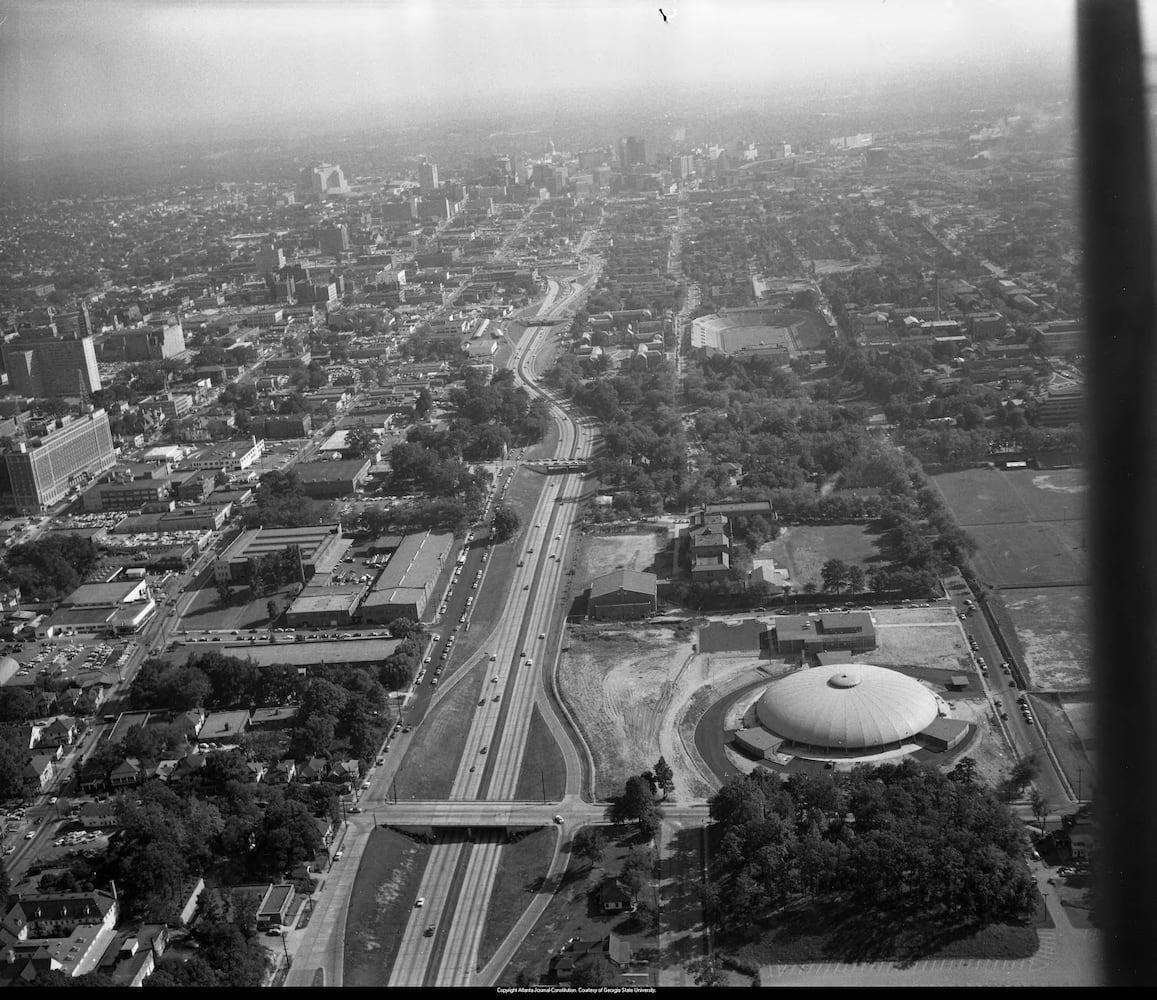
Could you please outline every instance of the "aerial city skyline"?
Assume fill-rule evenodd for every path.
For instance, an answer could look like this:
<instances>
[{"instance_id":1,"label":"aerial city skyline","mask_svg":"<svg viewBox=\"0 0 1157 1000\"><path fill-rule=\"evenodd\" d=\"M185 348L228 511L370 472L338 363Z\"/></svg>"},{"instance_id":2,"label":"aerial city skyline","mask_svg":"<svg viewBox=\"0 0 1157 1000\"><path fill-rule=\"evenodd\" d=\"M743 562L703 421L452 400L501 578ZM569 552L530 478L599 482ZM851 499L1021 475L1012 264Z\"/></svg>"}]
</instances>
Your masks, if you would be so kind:
<instances>
[{"instance_id":1,"label":"aerial city skyline","mask_svg":"<svg viewBox=\"0 0 1157 1000\"><path fill-rule=\"evenodd\" d=\"M4 2L0 3L0 807L0 984L485 987L1092 985L1105 981L1096 897L1101 860L1088 609L1085 339L1075 94L1075 4L1061 0L606 3L602 2Z\"/></svg>"}]
</instances>

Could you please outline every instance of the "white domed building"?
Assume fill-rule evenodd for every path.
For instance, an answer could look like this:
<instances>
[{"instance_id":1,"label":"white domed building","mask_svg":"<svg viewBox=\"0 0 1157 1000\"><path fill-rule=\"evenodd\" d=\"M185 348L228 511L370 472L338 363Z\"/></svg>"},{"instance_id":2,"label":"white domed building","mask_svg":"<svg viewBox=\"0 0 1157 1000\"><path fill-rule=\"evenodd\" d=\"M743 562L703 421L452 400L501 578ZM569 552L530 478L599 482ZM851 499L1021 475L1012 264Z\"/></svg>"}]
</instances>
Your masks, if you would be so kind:
<instances>
[{"instance_id":1,"label":"white domed building","mask_svg":"<svg viewBox=\"0 0 1157 1000\"><path fill-rule=\"evenodd\" d=\"M967 724L947 718L947 705L925 685L897 671L865 663L843 663L800 670L770 684L747 715L748 726L735 734L737 744L750 755L772 759L783 755L813 758L862 758L922 747L944 751L958 744L968 730Z\"/></svg>"}]
</instances>

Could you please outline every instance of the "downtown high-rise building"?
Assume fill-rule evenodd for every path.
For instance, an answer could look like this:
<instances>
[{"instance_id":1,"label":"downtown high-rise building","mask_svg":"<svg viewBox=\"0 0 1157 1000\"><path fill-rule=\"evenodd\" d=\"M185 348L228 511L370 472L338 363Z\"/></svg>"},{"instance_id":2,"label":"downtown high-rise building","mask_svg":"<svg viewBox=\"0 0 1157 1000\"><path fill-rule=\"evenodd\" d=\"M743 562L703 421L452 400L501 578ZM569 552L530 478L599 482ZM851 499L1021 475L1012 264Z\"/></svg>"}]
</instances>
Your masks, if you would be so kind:
<instances>
[{"instance_id":1,"label":"downtown high-rise building","mask_svg":"<svg viewBox=\"0 0 1157 1000\"><path fill-rule=\"evenodd\" d=\"M328 164L314 164L303 169L299 177L298 194L306 201L320 201L331 195L344 195L349 193L349 188L340 166Z\"/></svg>"},{"instance_id":2,"label":"downtown high-rise building","mask_svg":"<svg viewBox=\"0 0 1157 1000\"><path fill-rule=\"evenodd\" d=\"M419 167L419 177L420 189L423 194L431 194L437 191L439 187L438 169L436 164L431 162L423 162Z\"/></svg>"},{"instance_id":3,"label":"downtown high-rise building","mask_svg":"<svg viewBox=\"0 0 1157 1000\"><path fill-rule=\"evenodd\" d=\"M88 400L92 393L102 388L93 338L89 336L64 337L37 334L16 337L3 343L2 358L12 391L29 397L42 398L73 397Z\"/></svg>"},{"instance_id":4,"label":"downtown high-rise building","mask_svg":"<svg viewBox=\"0 0 1157 1000\"><path fill-rule=\"evenodd\" d=\"M12 505L24 515L42 513L66 496L69 490L87 483L115 465L116 460L108 417L103 408L75 417L67 417L41 422L29 422L26 426L26 438L6 445L2 458Z\"/></svg>"},{"instance_id":5,"label":"downtown high-rise building","mask_svg":"<svg viewBox=\"0 0 1157 1000\"><path fill-rule=\"evenodd\" d=\"M647 158L646 145L645 140L632 136L619 140L619 168L625 170L633 166L647 164Z\"/></svg>"}]
</instances>

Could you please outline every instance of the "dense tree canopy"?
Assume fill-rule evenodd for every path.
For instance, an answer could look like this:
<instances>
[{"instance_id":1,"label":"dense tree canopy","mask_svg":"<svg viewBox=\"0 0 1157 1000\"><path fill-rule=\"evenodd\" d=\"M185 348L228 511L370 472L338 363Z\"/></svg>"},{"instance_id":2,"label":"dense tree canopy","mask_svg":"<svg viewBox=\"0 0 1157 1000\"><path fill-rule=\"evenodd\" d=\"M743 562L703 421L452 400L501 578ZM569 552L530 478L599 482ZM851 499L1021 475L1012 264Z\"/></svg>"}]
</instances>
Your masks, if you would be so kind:
<instances>
[{"instance_id":1,"label":"dense tree canopy","mask_svg":"<svg viewBox=\"0 0 1157 1000\"><path fill-rule=\"evenodd\" d=\"M722 836L709 899L712 921L726 926L803 897L838 896L884 910L924 913L928 919L981 924L1024 917L1033 907L1034 884L1022 858L1022 836L1013 818L989 790L978 784L948 779L937 771L908 762L860 768L847 775L794 775L785 781L762 769L728 782L710 801L711 818L721 826Z\"/></svg>"}]
</instances>

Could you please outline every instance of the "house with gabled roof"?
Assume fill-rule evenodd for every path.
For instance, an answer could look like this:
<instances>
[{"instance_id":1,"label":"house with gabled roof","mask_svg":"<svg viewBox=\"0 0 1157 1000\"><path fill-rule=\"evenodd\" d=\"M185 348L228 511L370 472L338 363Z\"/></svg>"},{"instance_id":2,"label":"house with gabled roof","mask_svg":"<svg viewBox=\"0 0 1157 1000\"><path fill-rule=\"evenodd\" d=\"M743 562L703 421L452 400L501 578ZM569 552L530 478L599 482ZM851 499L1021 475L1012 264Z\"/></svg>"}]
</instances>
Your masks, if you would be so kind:
<instances>
[{"instance_id":1,"label":"house with gabled roof","mask_svg":"<svg viewBox=\"0 0 1157 1000\"><path fill-rule=\"evenodd\" d=\"M317 782L323 780L328 774L330 770L329 760L319 757L314 757L306 761L297 768L296 780L303 782Z\"/></svg>"},{"instance_id":2,"label":"house with gabled roof","mask_svg":"<svg viewBox=\"0 0 1157 1000\"><path fill-rule=\"evenodd\" d=\"M141 783L144 778L144 768L138 758L127 758L119 764L114 766L109 773L109 785L113 788L131 787Z\"/></svg>"},{"instance_id":3,"label":"house with gabled roof","mask_svg":"<svg viewBox=\"0 0 1157 1000\"><path fill-rule=\"evenodd\" d=\"M70 977L81 975L95 969L114 934L119 914L119 907L116 895L100 891L84 893L34 894L17 896L0 922L0 962L10 966L30 960L41 969L53 968Z\"/></svg>"}]
</instances>

